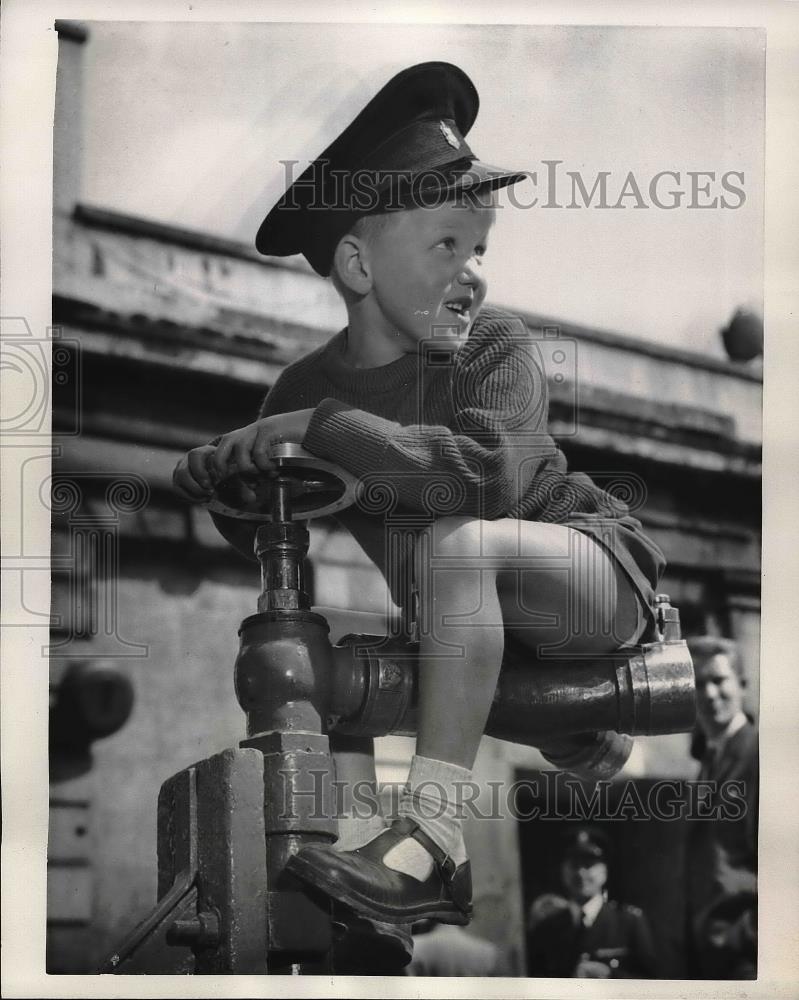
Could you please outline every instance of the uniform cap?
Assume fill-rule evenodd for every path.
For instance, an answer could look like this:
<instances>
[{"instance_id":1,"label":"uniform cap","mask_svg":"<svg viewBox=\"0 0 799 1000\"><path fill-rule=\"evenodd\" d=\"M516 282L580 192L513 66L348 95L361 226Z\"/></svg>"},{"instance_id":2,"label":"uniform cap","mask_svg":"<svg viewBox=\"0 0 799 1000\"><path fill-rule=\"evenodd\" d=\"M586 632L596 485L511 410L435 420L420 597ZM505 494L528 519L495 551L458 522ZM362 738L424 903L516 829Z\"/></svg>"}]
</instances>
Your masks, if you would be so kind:
<instances>
[{"instance_id":1,"label":"uniform cap","mask_svg":"<svg viewBox=\"0 0 799 1000\"><path fill-rule=\"evenodd\" d=\"M608 852L608 843L605 835L598 830L584 828L571 835L568 839L564 853L565 859L598 862L606 862Z\"/></svg>"},{"instance_id":2,"label":"uniform cap","mask_svg":"<svg viewBox=\"0 0 799 1000\"><path fill-rule=\"evenodd\" d=\"M310 165L289 188L263 221L256 236L255 247L265 255L285 256L302 253L319 274L329 275L336 245L359 216L417 206L431 207L461 191L494 190L523 179L527 174L492 166L479 161L464 139L478 116L479 96L469 77L456 66L442 62L429 62L410 67L392 78L333 142Z\"/></svg>"}]
</instances>

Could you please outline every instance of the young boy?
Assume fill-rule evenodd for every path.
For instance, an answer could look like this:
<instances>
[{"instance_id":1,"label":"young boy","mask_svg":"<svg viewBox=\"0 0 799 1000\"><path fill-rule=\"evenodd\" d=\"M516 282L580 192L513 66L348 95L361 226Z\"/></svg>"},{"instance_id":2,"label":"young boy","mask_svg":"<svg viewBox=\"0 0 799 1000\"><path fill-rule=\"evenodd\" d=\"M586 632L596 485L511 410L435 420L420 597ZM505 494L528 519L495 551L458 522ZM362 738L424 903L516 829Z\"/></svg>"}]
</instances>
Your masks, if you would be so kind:
<instances>
[{"instance_id":1,"label":"young boy","mask_svg":"<svg viewBox=\"0 0 799 1000\"><path fill-rule=\"evenodd\" d=\"M303 253L319 274L330 275L347 308L348 326L324 346L287 368L267 396L257 421L187 455L176 468L175 484L189 499L207 499L216 481L230 474L270 469L269 448L276 441L294 441L382 489L392 506L421 516L412 544L397 549L369 492L339 517L384 573L396 601L419 621L419 738L396 821L389 827L379 814L345 819L336 845L307 847L289 862L293 873L369 919L396 924L427 918L465 925L471 916L470 870L462 835L462 789L470 775L497 683L506 636L536 652L556 649L557 655L597 657L642 638L664 557L623 507L583 475L567 472L564 457L546 431L546 384L523 322L482 305L487 291L482 265L496 213L491 192L525 177L478 162L464 140L477 114L478 95L465 73L443 62L415 66L394 78L284 196L260 227L256 245L265 254ZM375 782L371 742L332 738L338 780ZM228 539L252 552L240 524L219 521Z\"/></svg>"}]
</instances>

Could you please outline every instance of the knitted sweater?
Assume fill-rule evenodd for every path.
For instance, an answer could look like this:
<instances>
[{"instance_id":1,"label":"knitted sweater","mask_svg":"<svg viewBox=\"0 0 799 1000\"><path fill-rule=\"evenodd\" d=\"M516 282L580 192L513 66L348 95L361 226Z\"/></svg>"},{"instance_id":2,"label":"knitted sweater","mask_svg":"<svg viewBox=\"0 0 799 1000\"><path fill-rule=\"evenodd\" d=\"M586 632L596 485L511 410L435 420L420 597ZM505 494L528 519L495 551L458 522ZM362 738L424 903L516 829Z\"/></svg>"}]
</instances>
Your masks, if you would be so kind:
<instances>
[{"instance_id":1,"label":"knitted sweater","mask_svg":"<svg viewBox=\"0 0 799 1000\"><path fill-rule=\"evenodd\" d=\"M344 467L361 480L357 505L336 516L384 573L397 603L405 604L407 547L390 564L386 524L415 524L454 513L491 520L505 517L573 525L607 541L609 524L616 548L619 536L634 559L624 569L641 571L635 586L649 602L664 564L662 553L644 534L623 503L594 484L586 474L568 471L565 457L547 431L547 380L536 358L535 344L523 321L494 308L484 306L461 348L433 344L379 368L355 369L343 360L346 330L284 370L263 402L259 417L314 407L303 445L309 451Z\"/></svg>"}]
</instances>

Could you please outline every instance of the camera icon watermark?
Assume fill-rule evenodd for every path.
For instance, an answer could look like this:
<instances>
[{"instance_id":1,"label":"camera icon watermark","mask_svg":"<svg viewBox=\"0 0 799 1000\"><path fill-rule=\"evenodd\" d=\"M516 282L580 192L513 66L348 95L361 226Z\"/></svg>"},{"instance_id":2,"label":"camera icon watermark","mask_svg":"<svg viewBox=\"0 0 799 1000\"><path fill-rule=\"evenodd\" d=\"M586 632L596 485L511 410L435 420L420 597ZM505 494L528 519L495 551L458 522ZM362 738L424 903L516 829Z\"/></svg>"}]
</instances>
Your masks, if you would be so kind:
<instances>
[{"instance_id":1,"label":"camera icon watermark","mask_svg":"<svg viewBox=\"0 0 799 1000\"><path fill-rule=\"evenodd\" d=\"M20 444L43 438L49 438L51 431L47 415L52 410L54 427L59 435L74 436L81 432L82 381L80 344L77 340L65 338L59 327L49 327L43 337L35 335L25 317L0 317L0 369L3 381L3 406L0 415L0 435L5 445L12 436Z\"/></svg>"},{"instance_id":2,"label":"camera icon watermark","mask_svg":"<svg viewBox=\"0 0 799 1000\"><path fill-rule=\"evenodd\" d=\"M9 627L48 627L51 561L49 508L40 495L42 484L47 481L52 460L61 454L61 447L52 443L51 423L58 435L75 436L81 433L82 396L81 351L78 341L64 337L60 328L46 328L44 333L36 333L25 316L0 316L0 377L2 381L2 406L0 410L0 440L5 488L3 497L4 541L0 570L5 599L4 626Z\"/></svg>"},{"instance_id":3,"label":"camera icon watermark","mask_svg":"<svg viewBox=\"0 0 799 1000\"><path fill-rule=\"evenodd\" d=\"M575 436L579 430L579 389L578 366L578 342L572 337L565 336L560 328L554 324L531 329L531 334L535 356L545 375L549 389L550 407L554 408L552 404L557 400L557 427L552 427L558 438Z\"/></svg>"}]
</instances>

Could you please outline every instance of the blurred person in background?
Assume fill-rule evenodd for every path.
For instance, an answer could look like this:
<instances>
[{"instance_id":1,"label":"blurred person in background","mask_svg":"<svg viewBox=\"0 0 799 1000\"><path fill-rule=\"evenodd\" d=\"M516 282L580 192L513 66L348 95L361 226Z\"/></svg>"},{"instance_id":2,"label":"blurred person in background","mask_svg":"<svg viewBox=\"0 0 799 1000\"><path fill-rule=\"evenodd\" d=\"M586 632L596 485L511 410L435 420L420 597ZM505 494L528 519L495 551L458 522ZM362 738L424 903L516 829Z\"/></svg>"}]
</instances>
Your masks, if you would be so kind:
<instances>
[{"instance_id":1,"label":"blurred person in background","mask_svg":"<svg viewBox=\"0 0 799 1000\"><path fill-rule=\"evenodd\" d=\"M412 976L456 977L486 977L511 975L504 967L497 946L460 926L444 924L431 920L424 920L413 925L413 956L405 974Z\"/></svg>"},{"instance_id":2,"label":"blurred person in background","mask_svg":"<svg viewBox=\"0 0 799 1000\"><path fill-rule=\"evenodd\" d=\"M657 964L649 922L640 908L608 900L606 888L608 877L608 846L605 836L597 829L583 828L571 836L567 843L561 870L561 878L566 893L565 897L550 893L538 897L532 904L528 926L528 972L531 976L573 978L655 978Z\"/></svg>"},{"instance_id":3,"label":"blurred person in background","mask_svg":"<svg viewBox=\"0 0 799 1000\"><path fill-rule=\"evenodd\" d=\"M697 696L697 728L691 753L701 761L696 794L703 800L699 816L691 818L688 832L686 869L689 969L694 979L756 979L757 917L758 732L750 717L744 711L745 676L738 646L729 639L705 636L687 640L695 668Z\"/></svg>"}]
</instances>

